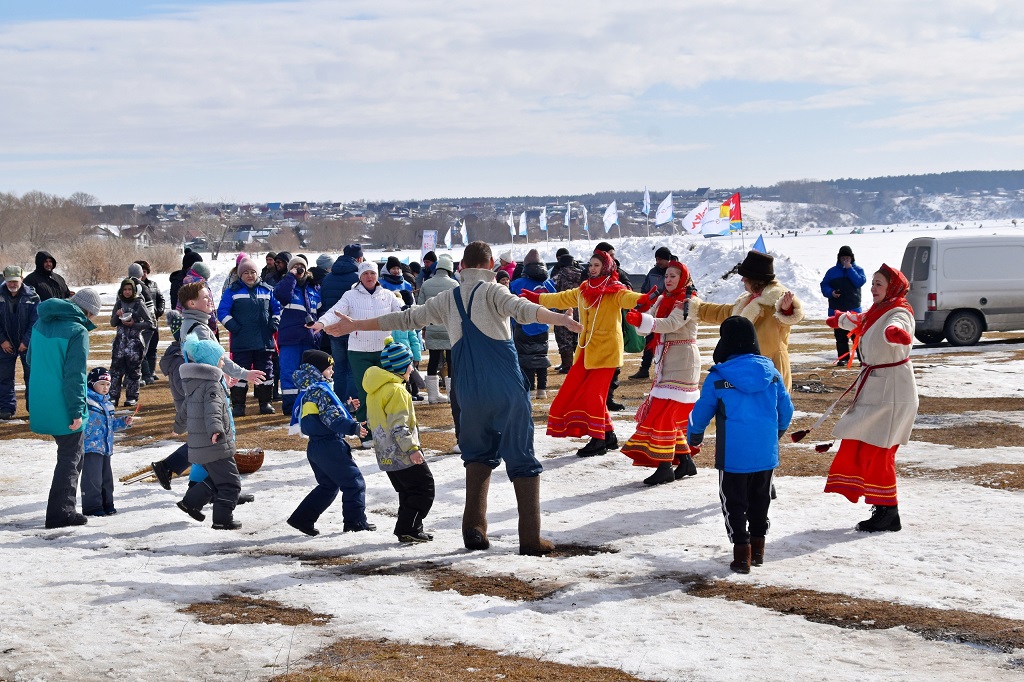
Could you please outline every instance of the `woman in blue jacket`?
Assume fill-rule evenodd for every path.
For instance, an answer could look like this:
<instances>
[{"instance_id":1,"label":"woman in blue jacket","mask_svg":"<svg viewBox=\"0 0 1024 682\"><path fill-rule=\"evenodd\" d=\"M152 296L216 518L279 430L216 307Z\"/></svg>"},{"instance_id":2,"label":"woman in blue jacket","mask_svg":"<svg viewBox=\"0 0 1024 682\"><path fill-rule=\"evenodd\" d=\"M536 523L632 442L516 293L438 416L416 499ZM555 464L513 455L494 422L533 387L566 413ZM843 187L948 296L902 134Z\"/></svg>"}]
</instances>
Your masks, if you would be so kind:
<instances>
[{"instance_id":1,"label":"woman in blue jacket","mask_svg":"<svg viewBox=\"0 0 1024 682\"><path fill-rule=\"evenodd\" d=\"M822 294L829 301L828 316L832 317L837 311L846 312L861 312L861 290L867 280L863 269L857 265L851 247L844 245L839 249L836 265L827 271L820 285ZM840 328L834 330L838 358L835 364L839 366L850 366L851 362L848 332Z\"/></svg>"},{"instance_id":2,"label":"woman in blue jacket","mask_svg":"<svg viewBox=\"0 0 1024 682\"><path fill-rule=\"evenodd\" d=\"M701 395L690 414L687 440L690 446L700 445L711 419L716 419L715 467L719 472L719 491L728 535L734 546L734 559L729 568L741 573L749 573L751 563L757 567L763 564L765 536L769 526L768 513L773 472L779 465L778 440L789 426L794 408L781 375L770 360L761 355L754 326L748 319L738 316L726 318L720 328L720 340L713 354L714 362L702 386Z\"/></svg>"},{"instance_id":3,"label":"woman in blue jacket","mask_svg":"<svg viewBox=\"0 0 1024 682\"><path fill-rule=\"evenodd\" d=\"M254 393L259 404L260 414L273 414L273 356L275 348L274 334L277 330L281 313L281 305L273 298L273 289L259 281L258 267L251 258L244 258L239 262L238 269L239 280L224 289L216 316L231 334L230 347L233 361L246 370L255 369L265 373L265 379L254 386ZM247 386L246 380L240 380L230 390L233 417L244 417Z\"/></svg>"},{"instance_id":4,"label":"woman in blue jacket","mask_svg":"<svg viewBox=\"0 0 1024 682\"><path fill-rule=\"evenodd\" d=\"M320 332L313 332L307 325L311 325L319 315L321 304L320 286L316 285L302 258L294 257L288 264L288 271L274 289L274 297L283 308L278 329L279 362L281 375L282 413L290 416L299 390L293 378L293 374L299 367L304 351L318 348Z\"/></svg>"}]
</instances>

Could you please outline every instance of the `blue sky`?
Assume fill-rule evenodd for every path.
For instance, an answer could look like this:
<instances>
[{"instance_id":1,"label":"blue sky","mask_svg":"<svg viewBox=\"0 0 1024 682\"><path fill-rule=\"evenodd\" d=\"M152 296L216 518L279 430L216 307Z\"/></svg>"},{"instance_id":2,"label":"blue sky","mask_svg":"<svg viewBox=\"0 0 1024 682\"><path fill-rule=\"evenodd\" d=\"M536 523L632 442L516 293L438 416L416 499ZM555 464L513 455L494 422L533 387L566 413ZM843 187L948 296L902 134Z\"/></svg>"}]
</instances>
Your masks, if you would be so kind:
<instances>
[{"instance_id":1,"label":"blue sky","mask_svg":"<svg viewBox=\"0 0 1024 682\"><path fill-rule=\"evenodd\" d=\"M927 4L786 0L584 2L481 3L476 0L295 0L284 2L6 0L0 4L0 191L87 192L106 202L401 199L446 196L549 194L565 196L611 189L729 187L791 180L1024 167L1024 93L1024 4L936 0Z\"/></svg>"}]
</instances>

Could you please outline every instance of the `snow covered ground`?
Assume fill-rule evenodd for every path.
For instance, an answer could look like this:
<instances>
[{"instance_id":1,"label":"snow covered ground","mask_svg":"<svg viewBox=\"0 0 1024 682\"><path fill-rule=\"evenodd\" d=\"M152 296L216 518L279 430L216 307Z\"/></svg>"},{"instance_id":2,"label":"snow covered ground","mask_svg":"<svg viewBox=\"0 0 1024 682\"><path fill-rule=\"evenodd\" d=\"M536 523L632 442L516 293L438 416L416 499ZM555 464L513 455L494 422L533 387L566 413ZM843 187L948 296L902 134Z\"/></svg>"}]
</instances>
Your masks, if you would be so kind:
<instances>
[{"instance_id":1,"label":"snow covered ground","mask_svg":"<svg viewBox=\"0 0 1024 682\"><path fill-rule=\"evenodd\" d=\"M583 461L572 454L578 444L537 434L536 445L545 467L542 489L544 531L556 542L609 546L617 553L554 559L517 556L516 508L512 488L499 468L490 491L491 551L466 553L459 534L464 476L457 456L430 456L438 495L427 524L437 539L425 545L399 546L389 534L396 495L369 453L356 456L367 482L367 505L377 533L342 534L339 510L326 513L317 539L299 535L282 522L313 483L299 438L290 451L270 451L263 469L243 482L258 502L238 509L243 531L225 534L192 522L172 506L184 487L167 492L152 484L116 488L118 514L73 530L43 530L42 523L55 446L39 440L0 441L0 577L5 587L0 614L0 680L196 679L221 680L261 679L284 671L339 636L356 636L435 644L459 642L576 665L606 665L657 680L814 679L1019 679L1022 654L925 639L903 628L869 631L844 629L740 603L689 596L679 578L694 574L737 582L799 588L1024 620L1019 538L1024 536L1023 494L924 477L899 481L904 531L875 537L851 530L868 510L822 492L821 478L780 477L778 500L772 505L766 564L745 577L731 573L714 471L702 468L698 477L651 489L639 484L644 473L618 454ZM916 231L878 229L855 235L765 237L782 281L793 288L820 320L825 313L817 282L842 244L849 244L869 272L885 261L898 267L904 246ZM546 600L523 603L428 590L414 574L368 575L306 566L294 555L324 552L352 555L363 563L439 562L472 574L504 574L559 583L565 587ZM922 395L1021 397L1024 386L1013 344L992 344L966 349L915 350ZM739 290L735 276L714 291L710 283L742 258L740 241L678 238L614 240L625 269L645 272L656 246L666 242L693 267L697 282L710 300L731 301ZM335 616L325 627L270 625L207 626L176 609L226 593L253 594ZM983 463L1024 463L1024 447L960 449L916 441L900 450L900 459L939 469ZM1020 411L921 416L921 428L1024 420ZM116 453L115 476L167 455L178 444L167 441L139 450ZM232 258L214 263L214 285L222 280ZM986 231L1013 231L1009 224L985 224ZM621 437L631 432L627 417L616 426ZM541 251L549 259L559 244L553 243Z\"/></svg>"}]
</instances>

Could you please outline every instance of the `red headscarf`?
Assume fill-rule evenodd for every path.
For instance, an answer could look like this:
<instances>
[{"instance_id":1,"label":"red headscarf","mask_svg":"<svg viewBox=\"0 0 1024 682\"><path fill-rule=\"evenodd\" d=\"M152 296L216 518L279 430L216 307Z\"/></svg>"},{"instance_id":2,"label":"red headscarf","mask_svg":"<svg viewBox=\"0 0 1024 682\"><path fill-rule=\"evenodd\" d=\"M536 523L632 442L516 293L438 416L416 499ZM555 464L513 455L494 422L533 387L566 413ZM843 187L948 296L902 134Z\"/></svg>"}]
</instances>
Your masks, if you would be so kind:
<instances>
[{"instance_id":1,"label":"red headscarf","mask_svg":"<svg viewBox=\"0 0 1024 682\"><path fill-rule=\"evenodd\" d=\"M672 261L665 267L666 271L671 268L679 270L680 274L679 284L674 291L665 290L658 299L658 303L654 317L659 318L668 317L677 305L682 305L687 297L687 285L691 282L690 274L687 267L678 261ZM647 348L654 349L660 341L661 334L652 334L652 340L647 344Z\"/></svg>"},{"instance_id":2,"label":"red headscarf","mask_svg":"<svg viewBox=\"0 0 1024 682\"><path fill-rule=\"evenodd\" d=\"M857 326L851 333L854 341L850 351L850 358L854 357L857 346L866 331L885 314L896 308L904 308L913 315L913 309L905 297L909 290L909 283L903 273L883 263L878 271L889 281L883 300L872 305L869 310L860 316Z\"/></svg>"},{"instance_id":3,"label":"red headscarf","mask_svg":"<svg viewBox=\"0 0 1024 682\"><path fill-rule=\"evenodd\" d=\"M591 258L598 258L602 263L601 273L596 277L590 277L580 285L580 292L586 303L590 306L596 305L604 295L616 292L626 288L619 280L618 274L614 260L607 252L595 251Z\"/></svg>"}]
</instances>

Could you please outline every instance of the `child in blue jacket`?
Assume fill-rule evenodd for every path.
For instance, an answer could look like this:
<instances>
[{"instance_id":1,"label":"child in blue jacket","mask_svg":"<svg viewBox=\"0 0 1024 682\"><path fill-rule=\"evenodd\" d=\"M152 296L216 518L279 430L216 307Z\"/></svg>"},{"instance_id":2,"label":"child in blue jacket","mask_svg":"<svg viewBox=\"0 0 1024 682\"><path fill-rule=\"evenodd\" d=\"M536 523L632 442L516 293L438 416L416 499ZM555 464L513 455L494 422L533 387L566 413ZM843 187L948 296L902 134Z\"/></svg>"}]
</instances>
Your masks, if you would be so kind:
<instances>
[{"instance_id":1,"label":"child in blue jacket","mask_svg":"<svg viewBox=\"0 0 1024 682\"><path fill-rule=\"evenodd\" d=\"M334 392L331 382L334 372L332 356L320 350L308 350L301 356L301 364L294 374L295 384L299 389L292 415L290 434L299 430L309 438L307 446L307 458L318 484L303 500L286 521L290 526L310 536L316 536L321 532L313 525L342 492L343 532L373 531L377 528L368 522L365 513L365 482L345 440L344 435L358 435L362 440L368 433L351 415ZM349 403L355 410L359 401L353 398Z\"/></svg>"},{"instance_id":2,"label":"child in blue jacket","mask_svg":"<svg viewBox=\"0 0 1024 682\"><path fill-rule=\"evenodd\" d=\"M732 315L720 327L720 338L713 355L714 363L702 386L701 394L690 415L688 430L688 445L700 445L711 419L716 419L715 466L719 471L719 490L728 535L734 546L734 557L730 569L742 573L749 573L751 564L759 566L763 563L765 538L769 525L768 513L773 473L779 464L778 440L789 426L794 408L780 373L769 359L761 356L755 328L748 319Z\"/></svg>"},{"instance_id":3,"label":"child in blue jacket","mask_svg":"<svg viewBox=\"0 0 1024 682\"><path fill-rule=\"evenodd\" d=\"M117 514L112 498L113 482L110 460L113 453L114 433L130 428L133 417L115 417L113 404L109 397L111 378L109 371L103 367L96 367L89 372L87 379L87 403L89 416L85 430L84 455L81 479L82 503L83 514L90 516L103 516Z\"/></svg>"}]
</instances>

